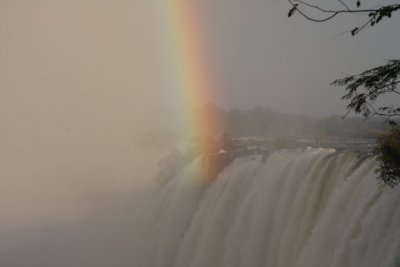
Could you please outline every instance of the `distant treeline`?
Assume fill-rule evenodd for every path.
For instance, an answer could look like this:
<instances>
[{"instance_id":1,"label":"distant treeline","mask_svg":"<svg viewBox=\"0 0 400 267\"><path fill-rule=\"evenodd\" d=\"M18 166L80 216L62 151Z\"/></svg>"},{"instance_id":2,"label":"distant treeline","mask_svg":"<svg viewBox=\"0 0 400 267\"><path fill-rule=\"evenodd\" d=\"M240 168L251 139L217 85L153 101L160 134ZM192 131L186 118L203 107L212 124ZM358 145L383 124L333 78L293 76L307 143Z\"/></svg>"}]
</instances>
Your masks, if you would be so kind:
<instances>
[{"instance_id":1,"label":"distant treeline","mask_svg":"<svg viewBox=\"0 0 400 267\"><path fill-rule=\"evenodd\" d=\"M209 117L221 123L221 132L229 134L234 137L248 136L261 137L297 137L312 138L335 137L368 138L375 138L384 133L386 127L381 119L376 119L364 120L361 118L348 117L344 118L336 115L323 118L301 115L289 115L274 111L270 108L258 106L252 109L245 110L239 109L224 110L212 104L207 104L202 109Z\"/></svg>"},{"instance_id":2,"label":"distant treeline","mask_svg":"<svg viewBox=\"0 0 400 267\"><path fill-rule=\"evenodd\" d=\"M362 118L348 117L344 118L337 115L321 118L303 115L290 115L274 111L269 108L260 106L250 109L236 109L225 110L213 104L208 104L200 108L199 112L203 112L214 124L219 124L218 132L209 133L216 137L226 134L234 138L245 137L276 138L300 138L319 139L335 137L352 138L376 138L385 132L387 127L382 120L372 118L368 120L363 120ZM179 130L163 128L157 128L148 132L141 137L139 142L140 146L151 147L165 147L179 139Z\"/></svg>"}]
</instances>

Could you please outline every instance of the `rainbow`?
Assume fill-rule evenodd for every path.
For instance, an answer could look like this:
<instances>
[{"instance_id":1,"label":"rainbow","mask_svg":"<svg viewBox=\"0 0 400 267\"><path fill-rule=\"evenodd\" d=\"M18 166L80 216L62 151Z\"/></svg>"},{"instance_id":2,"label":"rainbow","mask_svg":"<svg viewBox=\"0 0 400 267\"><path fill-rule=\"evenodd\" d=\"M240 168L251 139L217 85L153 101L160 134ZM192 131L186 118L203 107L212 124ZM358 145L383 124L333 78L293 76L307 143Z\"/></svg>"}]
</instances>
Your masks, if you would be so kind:
<instances>
[{"instance_id":1,"label":"rainbow","mask_svg":"<svg viewBox=\"0 0 400 267\"><path fill-rule=\"evenodd\" d=\"M167 37L169 40L170 65L173 66L172 75L176 83L175 88L179 101L178 105L182 108L180 112L183 116L182 121L182 129L187 139L195 142L196 146L196 153L203 155L213 151L215 144L212 140L214 134L219 132L219 124L216 118L211 116L199 108L214 98L215 86L214 80L211 72L212 66L207 61L208 57L205 42L205 36L200 25L199 12L196 10L195 1L187 0L166 0L166 12L168 24L167 29Z\"/></svg>"}]
</instances>

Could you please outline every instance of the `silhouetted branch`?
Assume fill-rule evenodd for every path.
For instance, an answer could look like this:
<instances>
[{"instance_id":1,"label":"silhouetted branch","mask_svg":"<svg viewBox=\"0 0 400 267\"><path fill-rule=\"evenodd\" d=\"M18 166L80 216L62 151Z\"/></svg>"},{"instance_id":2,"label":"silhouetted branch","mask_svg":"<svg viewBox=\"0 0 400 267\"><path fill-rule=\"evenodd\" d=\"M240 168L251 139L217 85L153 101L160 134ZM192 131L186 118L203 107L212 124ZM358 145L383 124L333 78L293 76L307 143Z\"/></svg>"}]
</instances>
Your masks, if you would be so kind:
<instances>
[{"instance_id":1,"label":"silhouetted branch","mask_svg":"<svg viewBox=\"0 0 400 267\"><path fill-rule=\"evenodd\" d=\"M400 4L396 4L388 5L376 8L366 9L351 9L346 5L345 4L345 9L341 9L335 10L322 8L322 7L317 5L313 5L301 0L288 0L292 6L294 6L298 7L299 5L303 5L308 7L314 9L318 10L324 13L332 13L336 14L343 13L367 13L380 12L384 10L391 10L395 11L399 9L400 8ZM337 0L343 4L344 4L341 0Z\"/></svg>"},{"instance_id":2,"label":"silhouetted branch","mask_svg":"<svg viewBox=\"0 0 400 267\"><path fill-rule=\"evenodd\" d=\"M289 2L293 2L298 3L301 5L303 5L320 11L324 13L363 13L376 12L382 9L382 6L381 8L369 9L351 9L349 8L336 10L328 9L323 8L317 5L313 5L301 0L289 0ZM393 6L398 6L396 5L390 5Z\"/></svg>"},{"instance_id":3,"label":"silhouetted branch","mask_svg":"<svg viewBox=\"0 0 400 267\"><path fill-rule=\"evenodd\" d=\"M347 9L345 10L350 10L348 11L352 10L341 0L336 0L339 2Z\"/></svg>"},{"instance_id":4,"label":"silhouetted branch","mask_svg":"<svg viewBox=\"0 0 400 267\"><path fill-rule=\"evenodd\" d=\"M383 95L393 93L400 96L400 91L395 90L400 83L400 59L390 59L384 65L373 68L356 75L348 75L344 78L335 80L331 85L345 87L345 93L342 97L343 100L349 100L346 114L342 117L344 118L352 111L363 116L365 120L378 116L385 118L385 122L392 126L397 126L395 118L400 118L400 106L382 106L377 109L374 105L379 98ZM288 16L290 17L296 12L300 13L303 17L311 21L318 22L322 22L330 20L339 14L368 14L368 19L363 22L361 26L353 28L350 32L353 36L359 33L368 26L373 26L380 22L383 18L391 18L392 14L400 10L400 3L369 9L360 9L361 4L360 0L355 0L357 9L352 9L342 0L336 0L342 5L337 9L327 9L319 5L311 4L303 0L288 0L291 6ZM380 173L378 179L385 184L393 187L400 183L400 127L395 127L388 133L382 136L378 141L378 145L376 151L379 165L376 171ZM326 18L320 19L315 17L315 14L325 14ZM309 14L302 11L307 9L315 12Z\"/></svg>"},{"instance_id":5,"label":"silhouetted branch","mask_svg":"<svg viewBox=\"0 0 400 267\"><path fill-rule=\"evenodd\" d=\"M368 13L369 18L367 22L362 25L362 26L354 28L351 32L352 36L358 33L362 30L368 25L373 26L381 21L385 17L391 18L392 14L400 9L400 4L396 4L381 6L383 7L364 9L352 9L343 2L343 0L337 0L345 9L328 9L324 8L319 5L314 5L302 0L288 0L292 7L289 12L288 15L290 18L296 11L308 20L315 22L324 22L330 20L339 14L364 13ZM325 18L320 19L307 14L302 10L300 8L301 6L329 15ZM360 2L357 0L357 7L360 7Z\"/></svg>"},{"instance_id":6,"label":"silhouetted branch","mask_svg":"<svg viewBox=\"0 0 400 267\"><path fill-rule=\"evenodd\" d=\"M292 8L289 12L288 16L291 17L295 10L296 11L300 14L305 18L311 21L316 22L324 22L329 20L336 16L339 13L334 13L326 18L320 19L313 18L307 15L299 9L296 7L298 6L297 4L293 4L291 0L288 0L292 6Z\"/></svg>"},{"instance_id":7,"label":"silhouetted branch","mask_svg":"<svg viewBox=\"0 0 400 267\"><path fill-rule=\"evenodd\" d=\"M400 77L400 60L388 60L386 64L365 71L360 74L348 76L344 78L336 80L331 84L338 86L344 86L346 92L342 99L351 100L347 107L349 111L362 114L365 119L369 119L373 116L381 116L387 118L387 122L392 125L396 125L392 118L400 116L400 107L394 107L384 106L376 109L373 104L382 94L393 93L400 96L400 92L395 89L400 83L399 75Z\"/></svg>"}]
</instances>

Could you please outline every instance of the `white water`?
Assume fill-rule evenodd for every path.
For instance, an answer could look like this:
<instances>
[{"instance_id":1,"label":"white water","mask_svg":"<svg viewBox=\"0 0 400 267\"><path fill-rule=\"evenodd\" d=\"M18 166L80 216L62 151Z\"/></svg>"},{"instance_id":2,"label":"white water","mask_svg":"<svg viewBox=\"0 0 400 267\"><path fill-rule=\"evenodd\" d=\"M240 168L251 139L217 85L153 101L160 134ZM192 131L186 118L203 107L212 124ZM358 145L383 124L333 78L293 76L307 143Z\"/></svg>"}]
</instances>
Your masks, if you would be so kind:
<instances>
[{"instance_id":1,"label":"white water","mask_svg":"<svg viewBox=\"0 0 400 267\"><path fill-rule=\"evenodd\" d=\"M211 185L204 185L198 178L199 161L188 166L164 187L154 191L147 199L143 198L143 209L136 214L139 219L133 230L135 246L132 250L134 267L259 267L327 267L331 266L342 267L350 266L355 267L400 267L400 188L382 188L377 185L374 159L370 158L362 160L353 153L335 153L331 150L324 149L284 150L274 152L264 161L261 156L251 156L237 159L226 168Z\"/></svg>"}]
</instances>

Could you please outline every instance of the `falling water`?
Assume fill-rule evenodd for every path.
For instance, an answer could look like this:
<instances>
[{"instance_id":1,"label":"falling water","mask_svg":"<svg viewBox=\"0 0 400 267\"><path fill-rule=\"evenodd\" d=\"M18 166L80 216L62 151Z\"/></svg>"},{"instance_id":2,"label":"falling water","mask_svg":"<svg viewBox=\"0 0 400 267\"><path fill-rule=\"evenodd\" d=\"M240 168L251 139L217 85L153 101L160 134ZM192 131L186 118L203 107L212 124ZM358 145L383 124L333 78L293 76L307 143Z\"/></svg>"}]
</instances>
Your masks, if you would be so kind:
<instances>
[{"instance_id":1,"label":"falling water","mask_svg":"<svg viewBox=\"0 0 400 267\"><path fill-rule=\"evenodd\" d=\"M371 266L400 267L400 187L392 189L378 185L375 172L376 162L373 157L363 157L351 152L339 153L329 149L309 149L302 150L277 150L265 158L256 155L238 158L228 165L211 184L204 184L199 176L200 160L195 161L185 167L169 182L142 200L145 204L137 215L140 219L134 229L135 245L132 252L136 267L259 267L322 267Z\"/></svg>"}]
</instances>

